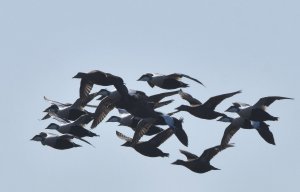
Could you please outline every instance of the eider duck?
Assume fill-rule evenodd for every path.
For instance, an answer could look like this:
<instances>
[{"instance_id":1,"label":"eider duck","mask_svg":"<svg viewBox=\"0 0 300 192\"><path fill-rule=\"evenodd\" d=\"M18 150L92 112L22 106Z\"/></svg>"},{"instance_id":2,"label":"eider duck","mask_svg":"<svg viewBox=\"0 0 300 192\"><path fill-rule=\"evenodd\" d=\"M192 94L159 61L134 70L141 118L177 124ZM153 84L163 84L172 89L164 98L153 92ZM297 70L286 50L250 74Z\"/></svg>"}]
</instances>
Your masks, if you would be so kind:
<instances>
[{"instance_id":1,"label":"eider duck","mask_svg":"<svg viewBox=\"0 0 300 192\"><path fill-rule=\"evenodd\" d=\"M273 135L269 128L269 125L262 121L251 121L247 119L241 118L243 117L234 118L236 119L229 117L222 117L217 121L226 122L230 122L230 124L225 130L221 141L221 145L224 146L229 143L229 142L234 134L241 128L246 129L255 129L259 134L266 142L270 144L275 145L275 143Z\"/></svg>"},{"instance_id":2,"label":"eider duck","mask_svg":"<svg viewBox=\"0 0 300 192\"><path fill-rule=\"evenodd\" d=\"M197 155L196 155L186 151L182 150L179 151L187 157L187 161L179 160L177 160L171 164L177 165L181 165L184 166L194 172L199 173L204 173L213 170L221 170L215 167L210 164L210 160L221 151L229 147L233 147L233 145L231 144L229 144L224 147L220 145L210 148L205 150L199 158Z\"/></svg>"},{"instance_id":3,"label":"eider duck","mask_svg":"<svg viewBox=\"0 0 300 192\"><path fill-rule=\"evenodd\" d=\"M141 142L137 142L134 146L132 143L132 139L117 131L116 130L116 135L121 139L126 141L122 146L130 147L134 148L137 152L145 156L150 157L167 157L170 155L167 153L165 153L158 148L161 144L165 142L167 139L171 137L174 132L173 133L173 129L169 128L159 133L155 136L149 140L147 141Z\"/></svg>"},{"instance_id":4,"label":"eider duck","mask_svg":"<svg viewBox=\"0 0 300 192\"><path fill-rule=\"evenodd\" d=\"M98 70L94 70L87 73L80 72L76 74L73 78L77 78L81 79L80 86L80 98L82 98L87 97L91 90L94 84L104 86L108 86L112 85L116 87L121 86L119 85L123 84L123 79L120 77L107 73Z\"/></svg>"},{"instance_id":5,"label":"eider duck","mask_svg":"<svg viewBox=\"0 0 300 192\"><path fill-rule=\"evenodd\" d=\"M72 148L77 147L81 147L81 146L71 141L73 138L74 140L74 136L68 135L54 136L50 136L48 137L47 133L42 132L38 135L35 135L31 140L35 141L39 141L44 145L46 145L56 149L63 150Z\"/></svg>"},{"instance_id":6,"label":"eider duck","mask_svg":"<svg viewBox=\"0 0 300 192\"><path fill-rule=\"evenodd\" d=\"M80 117L75 121L71 123L62 125L59 125L55 123L52 123L47 126L46 129L53 129L63 134L67 134L72 135L81 140L91 145L93 145L87 141L82 139L84 137L94 137L98 136L98 137L100 136L84 128L84 125L89 123L93 118L92 115L88 114L85 115L83 115Z\"/></svg>"},{"instance_id":7,"label":"eider duck","mask_svg":"<svg viewBox=\"0 0 300 192\"><path fill-rule=\"evenodd\" d=\"M155 86L159 87L163 89L173 89L189 87L187 86L189 85L179 80L180 79L183 77L185 77L194 81L204 86L200 81L187 75L179 73L175 73L167 75L158 74L152 73L145 73L147 74L143 74L138 80L139 81L145 81L147 82L149 86L153 88Z\"/></svg>"},{"instance_id":8,"label":"eider duck","mask_svg":"<svg viewBox=\"0 0 300 192\"><path fill-rule=\"evenodd\" d=\"M254 121L277 121L279 117L275 117L266 112L266 107L267 107L277 100L290 99L294 99L292 98L277 96L270 96L268 97L264 97L260 99L259 100L259 101L252 106L248 105L249 104L233 103L233 106L229 107L226 111L227 112L234 112L240 114L238 115L244 118L244 119L248 119ZM242 106L248 106L247 108L241 109Z\"/></svg>"},{"instance_id":9,"label":"eider duck","mask_svg":"<svg viewBox=\"0 0 300 192\"><path fill-rule=\"evenodd\" d=\"M86 114L90 114L90 112L89 112L84 109L88 104L91 101L97 96L99 95L99 92L91 94L84 98L79 98L72 104L62 104L58 102L54 102L51 100L52 105L43 111L48 113L47 114L47 115L42 118L42 120L52 117L61 122L65 123L69 123L70 121L74 121L80 117L82 115ZM50 100L46 98L46 97L43 98L48 101ZM90 105L90 107L95 107L91 105ZM62 108L58 107L60 106L64 108Z\"/></svg>"},{"instance_id":10,"label":"eider duck","mask_svg":"<svg viewBox=\"0 0 300 192\"><path fill-rule=\"evenodd\" d=\"M179 94L182 98L190 103L190 106L186 105L182 105L176 108L177 111L174 112L170 114L173 114L181 111L185 111L196 117L209 120L214 119L221 116L226 116L225 114L218 112L215 111L216 106L220 104L224 99L231 97L237 94L241 93L241 91L238 91L230 93L220 95L212 97L209 99L203 104L199 101L191 96L190 94L186 93L181 90Z\"/></svg>"}]
</instances>

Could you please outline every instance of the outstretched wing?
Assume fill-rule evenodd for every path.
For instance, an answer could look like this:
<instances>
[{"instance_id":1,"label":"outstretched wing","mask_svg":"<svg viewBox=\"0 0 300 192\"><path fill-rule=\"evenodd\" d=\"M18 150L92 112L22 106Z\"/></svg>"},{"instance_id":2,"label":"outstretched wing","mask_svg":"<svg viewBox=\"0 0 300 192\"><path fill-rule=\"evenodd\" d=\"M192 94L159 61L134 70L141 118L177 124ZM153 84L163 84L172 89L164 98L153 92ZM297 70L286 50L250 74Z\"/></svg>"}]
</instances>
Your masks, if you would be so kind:
<instances>
[{"instance_id":1,"label":"outstretched wing","mask_svg":"<svg viewBox=\"0 0 300 192\"><path fill-rule=\"evenodd\" d=\"M100 103L95 112L94 116L95 118L91 126L91 128L95 128L107 115L110 111L114 109L115 105L115 101L109 97L105 97Z\"/></svg>"},{"instance_id":2,"label":"outstretched wing","mask_svg":"<svg viewBox=\"0 0 300 192\"><path fill-rule=\"evenodd\" d=\"M179 91L173 91L169 92L166 92L158 94L153 95L148 97L148 101L157 103L158 102L166 97L174 95L179 93Z\"/></svg>"},{"instance_id":3,"label":"outstretched wing","mask_svg":"<svg viewBox=\"0 0 300 192\"><path fill-rule=\"evenodd\" d=\"M174 127L173 127L175 135L178 139L183 145L188 146L188 137L182 126L183 119L178 119L173 117L174 125Z\"/></svg>"},{"instance_id":4,"label":"outstretched wing","mask_svg":"<svg viewBox=\"0 0 300 192\"><path fill-rule=\"evenodd\" d=\"M73 122L73 124L78 125L79 125L83 126L87 124L94 119L94 118L93 114L85 114L83 115L82 115Z\"/></svg>"},{"instance_id":5,"label":"outstretched wing","mask_svg":"<svg viewBox=\"0 0 300 192\"><path fill-rule=\"evenodd\" d=\"M157 147L158 147L163 143L169 138L173 135L174 132L172 128L169 128L159 133L148 141L150 143L151 143L152 146Z\"/></svg>"},{"instance_id":6,"label":"outstretched wing","mask_svg":"<svg viewBox=\"0 0 300 192\"><path fill-rule=\"evenodd\" d=\"M268 143L271 144L275 145L275 141L273 135L274 134L270 131L269 126L270 125L268 125L264 122L258 122L260 123L259 128L256 129L261 137Z\"/></svg>"},{"instance_id":7,"label":"outstretched wing","mask_svg":"<svg viewBox=\"0 0 300 192\"><path fill-rule=\"evenodd\" d=\"M179 73L174 73L167 76L171 78L178 79L184 77L192 80L204 86L204 84L198 80L187 75Z\"/></svg>"},{"instance_id":8,"label":"outstretched wing","mask_svg":"<svg viewBox=\"0 0 300 192\"><path fill-rule=\"evenodd\" d=\"M189 102L191 106L192 105L201 105L202 103L198 100L193 97L189 94L185 92L183 92L180 88L179 94L181 97L183 99Z\"/></svg>"},{"instance_id":9,"label":"outstretched wing","mask_svg":"<svg viewBox=\"0 0 300 192\"><path fill-rule=\"evenodd\" d=\"M233 96L239 93L241 93L241 91L237 91L235 92L219 95L212 97L206 101L203 105L204 106L211 109L215 109L217 105L218 105L225 99Z\"/></svg>"},{"instance_id":10,"label":"outstretched wing","mask_svg":"<svg viewBox=\"0 0 300 192\"><path fill-rule=\"evenodd\" d=\"M132 146L134 146L140 139L149 129L154 123L156 120L153 118L148 118L146 119L142 119L138 122L132 141Z\"/></svg>"},{"instance_id":11,"label":"outstretched wing","mask_svg":"<svg viewBox=\"0 0 300 192\"><path fill-rule=\"evenodd\" d=\"M232 144L228 144L225 146L218 145L211 148L206 149L199 158L199 160L205 161L208 162L216 155L221 151L229 147L233 147L233 145Z\"/></svg>"},{"instance_id":12,"label":"outstretched wing","mask_svg":"<svg viewBox=\"0 0 300 192\"><path fill-rule=\"evenodd\" d=\"M273 103L273 102L277 100L288 99L294 99L292 98L277 96L270 96L268 97L264 97L260 99L259 100L256 104L253 105L256 107L267 106L267 107Z\"/></svg>"},{"instance_id":13,"label":"outstretched wing","mask_svg":"<svg viewBox=\"0 0 300 192\"><path fill-rule=\"evenodd\" d=\"M232 123L225 129L221 142L221 146L225 147L230 141L233 136L240 128L240 126L238 126L233 123Z\"/></svg>"},{"instance_id":14,"label":"outstretched wing","mask_svg":"<svg viewBox=\"0 0 300 192\"><path fill-rule=\"evenodd\" d=\"M193 160L198 158L198 156L189 152L184 150L180 150L180 152L186 156L187 160Z\"/></svg>"},{"instance_id":15,"label":"outstretched wing","mask_svg":"<svg viewBox=\"0 0 300 192\"><path fill-rule=\"evenodd\" d=\"M93 82L86 79L87 78L83 78L81 79L80 88L80 98L84 98L88 96L93 87Z\"/></svg>"},{"instance_id":16,"label":"outstretched wing","mask_svg":"<svg viewBox=\"0 0 300 192\"><path fill-rule=\"evenodd\" d=\"M58 106L59 107L67 107L73 105L70 103L62 103L57 101L51 100L44 96L44 100L48 101L49 102L53 105L54 104Z\"/></svg>"},{"instance_id":17,"label":"outstretched wing","mask_svg":"<svg viewBox=\"0 0 300 192\"><path fill-rule=\"evenodd\" d=\"M166 100L168 101L164 101L157 103L154 104L154 109L159 108L163 106L167 105L173 102L175 100Z\"/></svg>"},{"instance_id":18,"label":"outstretched wing","mask_svg":"<svg viewBox=\"0 0 300 192\"><path fill-rule=\"evenodd\" d=\"M119 138L128 142L131 142L132 140L132 138L128 137L125 135L117 131L116 130L116 134Z\"/></svg>"}]
</instances>

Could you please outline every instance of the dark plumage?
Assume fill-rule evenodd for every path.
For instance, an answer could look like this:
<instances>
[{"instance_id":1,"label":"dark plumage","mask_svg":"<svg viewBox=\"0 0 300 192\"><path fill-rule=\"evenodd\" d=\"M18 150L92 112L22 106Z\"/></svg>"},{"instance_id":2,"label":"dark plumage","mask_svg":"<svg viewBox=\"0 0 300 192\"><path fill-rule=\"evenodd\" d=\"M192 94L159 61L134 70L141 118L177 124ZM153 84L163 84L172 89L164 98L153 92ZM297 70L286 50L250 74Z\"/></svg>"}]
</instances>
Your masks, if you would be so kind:
<instances>
[{"instance_id":1,"label":"dark plumage","mask_svg":"<svg viewBox=\"0 0 300 192\"><path fill-rule=\"evenodd\" d=\"M48 125L46 129L53 129L63 134L67 134L72 135L81 140L91 145L89 142L81 138L86 137L91 137L100 136L88 130L83 127L84 125L89 123L92 119L93 121L93 116L88 114L85 115L83 115L80 117L75 121L71 123L63 125L60 126L54 123L52 123L49 125Z\"/></svg>"},{"instance_id":2,"label":"dark plumage","mask_svg":"<svg viewBox=\"0 0 300 192\"><path fill-rule=\"evenodd\" d=\"M292 98L277 96L270 96L268 97L264 97L260 99L259 100L259 101L252 106L250 106L247 104L233 103L233 106L229 107L226 111L227 112L234 112L240 114L238 115L244 118L244 119L248 119L254 121L277 121L279 117L275 117L266 112L266 107L267 107L277 100L290 99L294 99ZM242 106L248 106L248 107L241 109Z\"/></svg>"},{"instance_id":3,"label":"dark plumage","mask_svg":"<svg viewBox=\"0 0 300 192\"><path fill-rule=\"evenodd\" d=\"M164 98L178 93L178 91L169 92L148 96L144 92L133 90L128 91L127 87L124 84L119 92L119 88L118 90L111 92L104 90L100 91L106 96L102 99L95 112L95 119L91 127L92 128L96 127L107 115L109 112L115 108L119 108L124 109L134 116L138 118L146 118L150 117L155 118L161 115L161 113L155 111L154 109L170 103L172 100L164 102L159 102Z\"/></svg>"},{"instance_id":4,"label":"dark plumage","mask_svg":"<svg viewBox=\"0 0 300 192\"><path fill-rule=\"evenodd\" d=\"M137 143L144 134L149 130L151 126L157 123L160 121L159 123L166 125L173 129L175 135L178 139L183 145L188 146L188 137L184 130L182 126L183 119L178 119L174 117L171 117L167 115L162 115L156 118L151 118L141 119L138 123L136 130L133 137L132 142L133 145Z\"/></svg>"},{"instance_id":5,"label":"dark plumage","mask_svg":"<svg viewBox=\"0 0 300 192\"><path fill-rule=\"evenodd\" d=\"M161 151L158 147L169 138L171 137L174 132L173 131L171 128L169 128L161 132L152 138L148 141L141 142L137 142L134 146L132 143L132 139L128 137L117 131L116 130L116 135L120 138L126 141L122 146L132 147L133 148L139 153L145 156L152 157L167 157L170 155L167 153L165 153Z\"/></svg>"},{"instance_id":6,"label":"dark plumage","mask_svg":"<svg viewBox=\"0 0 300 192\"><path fill-rule=\"evenodd\" d=\"M87 73L78 72L73 78L77 78L81 79L80 88L80 98L82 98L87 97L92 88L94 84L98 85L107 86L113 85L113 86L117 87L123 84L123 79L117 76L111 74L96 70L94 70Z\"/></svg>"},{"instance_id":7,"label":"dark plumage","mask_svg":"<svg viewBox=\"0 0 300 192\"><path fill-rule=\"evenodd\" d=\"M116 122L120 123L119 126L126 126L132 128L133 131L136 131L137 127L138 124L141 119L142 118L135 117L129 114L125 115L127 116L116 117L118 116L112 116L106 121L109 122ZM145 134L146 135L150 136L158 133L162 131L163 129L154 125L153 124Z\"/></svg>"},{"instance_id":8,"label":"dark plumage","mask_svg":"<svg viewBox=\"0 0 300 192\"><path fill-rule=\"evenodd\" d=\"M221 151L226 148L231 147L233 147L233 145L229 144L224 147L220 145L210 148L205 150L200 157L197 156L189 152L182 150L179 151L187 157L187 161L179 160L177 160L171 164L177 165L181 165L184 166L194 172L199 173L203 173L207 172L211 170L218 170L220 169L216 168L210 164L210 160Z\"/></svg>"},{"instance_id":9,"label":"dark plumage","mask_svg":"<svg viewBox=\"0 0 300 192\"><path fill-rule=\"evenodd\" d=\"M178 110L172 113L172 114L176 113L180 111L185 111L196 117L209 120L214 119L220 116L226 116L225 114L221 113L215 111L216 106L220 104L224 99L234 96L236 94L241 93L241 91L234 92L220 95L212 97L209 99L203 104L199 101L194 98L189 94L182 91L180 91L179 95L185 100L186 100L191 104L190 106L186 105L182 105L176 108Z\"/></svg>"},{"instance_id":10,"label":"dark plumage","mask_svg":"<svg viewBox=\"0 0 300 192\"><path fill-rule=\"evenodd\" d=\"M81 146L71 141L73 138L74 140L74 136L69 135L65 135L48 137L46 133L41 132L39 135L35 135L31 140L35 141L39 141L44 145L46 145L56 149L63 150L72 148L77 147L81 147Z\"/></svg>"},{"instance_id":11,"label":"dark plumage","mask_svg":"<svg viewBox=\"0 0 300 192\"><path fill-rule=\"evenodd\" d=\"M59 102L50 100L45 97L43 98L47 101L51 102L52 104L51 106L44 110L44 112L47 112L46 116L43 117L42 120L46 119L52 116L55 119L64 123L69 123L70 121L74 121L80 117L81 116L87 114L91 114L83 108L89 104L88 103L91 101L97 96L98 96L99 92L95 93L93 93L84 98L78 98L73 104L67 103L68 104L63 104ZM90 107L94 107L96 106L89 105ZM62 107L64 108L58 108L60 107L58 106Z\"/></svg>"},{"instance_id":12,"label":"dark plumage","mask_svg":"<svg viewBox=\"0 0 300 192\"><path fill-rule=\"evenodd\" d=\"M150 73L146 73L139 78L138 81L147 81L148 85L152 87L157 86L163 89L172 89L183 88L188 87L188 84L184 83L181 81L178 80L182 78L183 77L185 77L190 79L202 85L203 85L200 81L187 75L178 73L175 73L167 75L163 75Z\"/></svg>"},{"instance_id":13,"label":"dark plumage","mask_svg":"<svg viewBox=\"0 0 300 192\"><path fill-rule=\"evenodd\" d=\"M229 117L221 117L218 121L226 122L230 122L230 124L225 130L222 138L221 143L222 146L226 146L230 141L233 136L240 128L247 129L256 129L259 134L267 143L275 145L275 143L273 135L269 128L269 125L262 121L261 122L257 121L252 121L239 117L234 119Z\"/></svg>"}]
</instances>

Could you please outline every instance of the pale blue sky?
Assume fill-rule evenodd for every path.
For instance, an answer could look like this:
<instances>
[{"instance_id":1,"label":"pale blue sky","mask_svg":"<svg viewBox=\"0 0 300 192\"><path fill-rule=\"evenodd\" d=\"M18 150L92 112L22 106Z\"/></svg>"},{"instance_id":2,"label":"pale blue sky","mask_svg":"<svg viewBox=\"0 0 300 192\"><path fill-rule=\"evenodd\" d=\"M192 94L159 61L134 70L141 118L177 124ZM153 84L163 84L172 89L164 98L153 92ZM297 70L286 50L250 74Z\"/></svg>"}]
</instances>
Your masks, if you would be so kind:
<instances>
[{"instance_id":1,"label":"pale blue sky","mask_svg":"<svg viewBox=\"0 0 300 192\"><path fill-rule=\"evenodd\" d=\"M237 191L250 192L269 191L278 192L299 190L300 167L299 110L299 70L300 20L299 1L243 1L239 0L173 1L119 1L40 1L0 1L0 61L2 68L1 82L3 90L1 99L2 113L2 125L0 177L1 181L0 191L74 191L169 191ZM121 147L122 141L115 136L116 129L131 136L131 130L108 123L102 123L94 131L102 137L89 139L97 148L93 148L82 143L85 147L64 151L59 151L28 140L34 135L44 130L46 126L55 120L38 121L44 115L41 111L49 105L43 99L44 95L52 99L68 102L74 101L79 96L79 81L71 78L79 71L86 72L96 69L122 76L128 87L134 89L140 89L150 94L162 92L159 88L151 88L144 82L135 81L145 72L157 72L165 74L176 72L184 73L203 81L207 89L189 80L183 80L191 85L185 91L202 101L219 94L240 90L244 92L226 100L216 108L223 112L232 102L239 101L253 104L261 97L275 95L294 97L295 101L278 101L271 105L268 111L275 116L280 116L279 122L269 122L275 138L276 146L272 146L264 142L255 131L241 130L232 139L236 147L225 150L212 160L211 164L221 169L204 174L196 174L182 167L171 165L174 160L184 158L177 149L185 149L196 154L201 154L203 150L219 143L227 124L195 118L184 112L175 115L186 118L183 125L189 137L189 148L184 148L174 136L160 147L171 154L169 158L147 158L128 148ZM185 101L175 96L176 102L160 110L167 113ZM95 87L92 91L97 91L101 87Z\"/></svg>"}]
</instances>

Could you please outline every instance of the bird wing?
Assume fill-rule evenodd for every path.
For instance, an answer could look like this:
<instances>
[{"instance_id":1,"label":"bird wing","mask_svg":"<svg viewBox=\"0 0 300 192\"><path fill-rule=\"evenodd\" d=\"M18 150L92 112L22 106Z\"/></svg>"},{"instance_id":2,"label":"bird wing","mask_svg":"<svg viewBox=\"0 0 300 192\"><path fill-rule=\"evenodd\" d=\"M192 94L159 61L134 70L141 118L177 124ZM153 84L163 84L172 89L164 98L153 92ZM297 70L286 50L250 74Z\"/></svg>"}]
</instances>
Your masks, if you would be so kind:
<instances>
[{"instance_id":1,"label":"bird wing","mask_svg":"<svg viewBox=\"0 0 300 192\"><path fill-rule=\"evenodd\" d=\"M164 101L157 103L154 104L154 109L159 108L163 106L167 105L173 102L175 100L166 100L168 101Z\"/></svg>"},{"instance_id":2,"label":"bird wing","mask_svg":"<svg viewBox=\"0 0 300 192\"><path fill-rule=\"evenodd\" d=\"M94 116L91 114L85 114L83 115L82 115L73 122L72 124L76 125L80 125L83 126L87 124L94 119Z\"/></svg>"},{"instance_id":3,"label":"bird wing","mask_svg":"<svg viewBox=\"0 0 300 192\"><path fill-rule=\"evenodd\" d=\"M91 93L93 94L88 94L84 97L81 97L76 100L72 106L72 107L79 108L83 108L91 101L97 96L98 96L98 93ZM91 107L96 107L98 106L90 105L88 106Z\"/></svg>"},{"instance_id":4,"label":"bird wing","mask_svg":"<svg viewBox=\"0 0 300 192\"><path fill-rule=\"evenodd\" d=\"M170 78L179 79L183 77L190 79L204 86L204 84L198 80L187 75L179 73L172 73L174 74L166 75Z\"/></svg>"},{"instance_id":5,"label":"bird wing","mask_svg":"<svg viewBox=\"0 0 300 192\"><path fill-rule=\"evenodd\" d=\"M95 128L107 115L110 111L114 109L115 105L116 102L112 99L109 97L105 97L100 103L96 109L96 110L94 114L95 119L94 120L91 126L91 128Z\"/></svg>"},{"instance_id":6,"label":"bird wing","mask_svg":"<svg viewBox=\"0 0 300 192\"><path fill-rule=\"evenodd\" d=\"M59 107L68 107L72 105L71 103L63 103L56 101L48 99L45 95L44 97L44 101L45 100L49 102L53 105L54 104L58 106Z\"/></svg>"},{"instance_id":7,"label":"bird wing","mask_svg":"<svg viewBox=\"0 0 300 192\"><path fill-rule=\"evenodd\" d=\"M221 151L229 147L233 147L233 145L231 144L226 144L228 145L224 146L219 145L206 149L199 158L199 160L206 161L208 162L216 155Z\"/></svg>"},{"instance_id":8,"label":"bird wing","mask_svg":"<svg viewBox=\"0 0 300 192\"><path fill-rule=\"evenodd\" d=\"M189 102L191 106L192 105L201 105L202 103L198 100L193 97L189 94L185 92L183 92L180 88L179 94L181 97L183 99Z\"/></svg>"},{"instance_id":9,"label":"bird wing","mask_svg":"<svg viewBox=\"0 0 300 192\"><path fill-rule=\"evenodd\" d=\"M80 88L80 98L84 98L88 96L90 92L93 87L93 82L88 80L84 78L81 79Z\"/></svg>"},{"instance_id":10,"label":"bird wing","mask_svg":"<svg viewBox=\"0 0 300 192\"><path fill-rule=\"evenodd\" d=\"M149 129L154 123L156 120L153 118L145 118L147 119L142 119L138 122L132 141L132 146L134 146L140 139Z\"/></svg>"},{"instance_id":11,"label":"bird wing","mask_svg":"<svg viewBox=\"0 0 300 192\"><path fill-rule=\"evenodd\" d=\"M182 126L183 119L179 119L178 121L178 119L173 117L174 125L174 127L173 127L175 135L178 139L183 145L188 146L188 137Z\"/></svg>"},{"instance_id":12,"label":"bird wing","mask_svg":"<svg viewBox=\"0 0 300 192\"><path fill-rule=\"evenodd\" d=\"M235 123L230 123L230 125L225 129L221 142L221 146L226 146L230 141L233 136L240 128L241 127L234 124Z\"/></svg>"},{"instance_id":13,"label":"bird wing","mask_svg":"<svg viewBox=\"0 0 300 192\"><path fill-rule=\"evenodd\" d=\"M180 150L181 153L185 155L188 161L191 160L193 160L199 158L198 156L189 152L184 150Z\"/></svg>"},{"instance_id":14,"label":"bird wing","mask_svg":"<svg viewBox=\"0 0 300 192\"><path fill-rule=\"evenodd\" d=\"M77 138L79 140L80 140L94 147L95 147L95 146L86 140L82 138L78 137L74 137Z\"/></svg>"},{"instance_id":15,"label":"bird wing","mask_svg":"<svg viewBox=\"0 0 300 192\"><path fill-rule=\"evenodd\" d=\"M275 145L275 141L273 135L274 134L270 131L269 127L270 126L263 122L260 122L260 124L259 128L256 129L261 137L268 143L271 144Z\"/></svg>"},{"instance_id":16,"label":"bird wing","mask_svg":"<svg viewBox=\"0 0 300 192\"><path fill-rule=\"evenodd\" d=\"M241 91L237 91L235 92L224 94L219 95L209 98L203 105L203 106L211 109L215 109L217 105L218 105L225 99L233 96L239 93L241 93Z\"/></svg>"},{"instance_id":17,"label":"bird wing","mask_svg":"<svg viewBox=\"0 0 300 192\"><path fill-rule=\"evenodd\" d=\"M162 131L153 137L148 141L152 146L157 147L158 147L163 143L169 138L172 136L174 132L172 128L169 128L167 129L163 131Z\"/></svg>"},{"instance_id":18,"label":"bird wing","mask_svg":"<svg viewBox=\"0 0 300 192\"><path fill-rule=\"evenodd\" d=\"M179 91L173 91L169 92L166 92L158 94L153 95L148 97L148 101L157 103L158 102L166 97L174 95L179 93Z\"/></svg>"},{"instance_id":19,"label":"bird wing","mask_svg":"<svg viewBox=\"0 0 300 192\"><path fill-rule=\"evenodd\" d=\"M132 140L132 138L128 137L125 135L117 131L116 130L116 134L119 138L128 142L131 142Z\"/></svg>"},{"instance_id":20,"label":"bird wing","mask_svg":"<svg viewBox=\"0 0 300 192\"><path fill-rule=\"evenodd\" d=\"M253 105L256 107L267 106L267 107L273 103L273 102L277 100L288 99L294 99L292 98L277 96L270 96L268 97L264 97L260 99L259 100L258 102Z\"/></svg>"}]
</instances>

